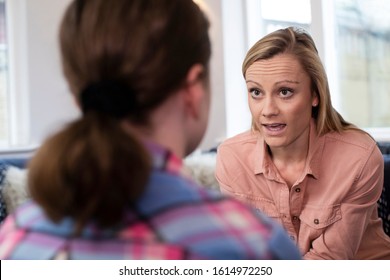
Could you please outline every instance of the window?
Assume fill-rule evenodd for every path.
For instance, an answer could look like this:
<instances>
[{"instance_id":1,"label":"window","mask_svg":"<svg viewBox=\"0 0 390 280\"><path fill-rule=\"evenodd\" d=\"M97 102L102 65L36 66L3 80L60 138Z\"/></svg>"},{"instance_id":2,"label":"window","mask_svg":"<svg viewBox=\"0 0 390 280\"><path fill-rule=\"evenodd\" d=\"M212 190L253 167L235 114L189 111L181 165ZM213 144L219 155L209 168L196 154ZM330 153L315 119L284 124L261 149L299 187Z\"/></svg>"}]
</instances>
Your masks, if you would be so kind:
<instances>
[{"instance_id":1,"label":"window","mask_svg":"<svg viewBox=\"0 0 390 280\"><path fill-rule=\"evenodd\" d=\"M6 17L5 0L0 0L0 146L6 146L8 141L8 113L7 109L9 88L8 85L8 47L7 42L6 21Z\"/></svg>"},{"instance_id":2,"label":"window","mask_svg":"<svg viewBox=\"0 0 390 280\"><path fill-rule=\"evenodd\" d=\"M230 137L247 129L250 121L246 99L237 92L243 93L244 84L241 80L242 76L239 70L246 51L261 37L277 29L293 26L302 27L310 32L316 44L328 76L333 105L342 115L346 120L369 132L377 141L390 141L390 16L390 1L384 0L295 0L244 0L238 1L226 0L223 7L229 12L224 15L226 19L224 37L229 39L224 42L225 59L224 59L227 126L226 136ZM235 25L229 25L230 21L234 21ZM239 29L236 33L233 28Z\"/></svg>"},{"instance_id":3,"label":"window","mask_svg":"<svg viewBox=\"0 0 390 280\"><path fill-rule=\"evenodd\" d=\"M285 28L289 26L295 26L303 28L308 31L310 30L311 16L311 9L310 0L296 0L292 1L278 0L261 0L261 14L263 21L265 34L267 34L278 29Z\"/></svg>"},{"instance_id":4,"label":"window","mask_svg":"<svg viewBox=\"0 0 390 280\"><path fill-rule=\"evenodd\" d=\"M378 127L390 127L390 20L388 16L390 12L390 2L385 0L335 0L334 6L335 24L335 39L339 47L336 51L340 107L341 112L346 119L363 128Z\"/></svg>"},{"instance_id":5,"label":"window","mask_svg":"<svg viewBox=\"0 0 390 280\"><path fill-rule=\"evenodd\" d=\"M17 48L26 48L26 44L22 44L18 43L18 36L24 36L23 30L16 23L20 25L25 24L21 18L23 11L20 6L21 0L0 0L0 152L3 152L21 148L22 146L26 146L26 136L20 131L25 131L28 124L27 117L27 111L25 107L20 88L26 86L26 80L21 69L25 69L25 55Z\"/></svg>"},{"instance_id":6,"label":"window","mask_svg":"<svg viewBox=\"0 0 390 280\"><path fill-rule=\"evenodd\" d=\"M62 74L58 44L58 29L64 11L71 0L59 1L0 0L2 7L0 28L6 35L6 41L0 41L0 45L6 46L6 76L1 82L2 89L0 107L0 129L4 132L0 137L0 153L6 153L34 150L48 136L61 126L79 116L79 111L75 105Z\"/></svg>"}]
</instances>

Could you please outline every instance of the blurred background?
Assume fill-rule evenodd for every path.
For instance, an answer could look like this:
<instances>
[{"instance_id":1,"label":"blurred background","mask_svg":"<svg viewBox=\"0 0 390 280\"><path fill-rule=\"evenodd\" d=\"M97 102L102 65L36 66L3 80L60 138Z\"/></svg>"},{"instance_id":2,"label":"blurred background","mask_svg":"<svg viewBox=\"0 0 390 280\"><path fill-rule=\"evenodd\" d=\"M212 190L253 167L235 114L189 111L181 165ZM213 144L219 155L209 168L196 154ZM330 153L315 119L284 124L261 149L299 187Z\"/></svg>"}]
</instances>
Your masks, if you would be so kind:
<instances>
[{"instance_id":1,"label":"blurred background","mask_svg":"<svg viewBox=\"0 0 390 280\"><path fill-rule=\"evenodd\" d=\"M199 149L206 150L214 147L224 139L248 129L251 123L247 105L245 84L241 71L241 64L248 49L260 38L271 31L289 26L299 26L310 32L316 43L322 60L327 70L334 107L349 121L368 131L379 141L390 141L390 1L382 0L200 0L194 0L205 10L211 21L210 35L213 43L213 53L211 63L212 104L209 127ZM0 152L26 150L36 148L45 137L79 115L62 75L58 46L58 28L63 13L70 0L0 0Z\"/></svg>"}]
</instances>

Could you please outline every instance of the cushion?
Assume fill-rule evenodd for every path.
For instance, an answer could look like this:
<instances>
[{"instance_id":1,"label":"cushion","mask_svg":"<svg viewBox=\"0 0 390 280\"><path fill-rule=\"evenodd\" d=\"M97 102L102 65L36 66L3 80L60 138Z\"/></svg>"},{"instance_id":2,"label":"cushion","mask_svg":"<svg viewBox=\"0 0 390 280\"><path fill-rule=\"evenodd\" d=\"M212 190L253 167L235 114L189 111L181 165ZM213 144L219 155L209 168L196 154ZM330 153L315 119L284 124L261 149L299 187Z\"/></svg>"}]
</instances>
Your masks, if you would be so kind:
<instances>
[{"instance_id":1,"label":"cushion","mask_svg":"<svg viewBox=\"0 0 390 280\"><path fill-rule=\"evenodd\" d=\"M195 152L184 159L184 167L188 172L192 179L202 186L213 189L219 189L219 186L214 174L215 170L216 160L216 152Z\"/></svg>"},{"instance_id":2,"label":"cushion","mask_svg":"<svg viewBox=\"0 0 390 280\"><path fill-rule=\"evenodd\" d=\"M12 213L19 205L23 203L30 198L28 191L27 184L27 169L21 169L14 166L10 166L6 169L1 187L1 192L8 214Z\"/></svg>"},{"instance_id":3,"label":"cushion","mask_svg":"<svg viewBox=\"0 0 390 280\"><path fill-rule=\"evenodd\" d=\"M1 202L4 214L1 218L0 223L4 220L5 216L11 213L13 213L16 208L30 198L28 191L27 184L27 170L23 169L13 166L7 166L7 168L3 167L1 184L0 185L0 192L2 200Z\"/></svg>"},{"instance_id":4,"label":"cushion","mask_svg":"<svg viewBox=\"0 0 390 280\"><path fill-rule=\"evenodd\" d=\"M0 164L0 224L4 220L7 215L7 209L3 198L1 189L2 185L2 183L6 175L5 174L8 167L8 165L1 163Z\"/></svg>"}]
</instances>

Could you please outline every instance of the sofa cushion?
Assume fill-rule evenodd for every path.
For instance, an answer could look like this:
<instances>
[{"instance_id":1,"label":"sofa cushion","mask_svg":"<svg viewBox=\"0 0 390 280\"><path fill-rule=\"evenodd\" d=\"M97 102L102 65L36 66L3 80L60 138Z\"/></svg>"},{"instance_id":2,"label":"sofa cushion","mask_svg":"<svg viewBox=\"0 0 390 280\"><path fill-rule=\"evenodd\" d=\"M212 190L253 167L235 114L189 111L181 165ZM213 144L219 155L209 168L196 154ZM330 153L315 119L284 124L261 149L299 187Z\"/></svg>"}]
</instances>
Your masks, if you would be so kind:
<instances>
[{"instance_id":1,"label":"sofa cushion","mask_svg":"<svg viewBox=\"0 0 390 280\"><path fill-rule=\"evenodd\" d=\"M11 166L6 169L5 176L3 180L1 187L1 191L4 203L8 214L13 213L17 207L23 203L30 198L27 185L27 170L18 168L19 167Z\"/></svg>"},{"instance_id":2,"label":"sofa cushion","mask_svg":"<svg viewBox=\"0 0 390 280\"><path fill-rule=\"evenodd\" d=\"M3 197L1 189L2 188L2 184L6 175L6 171L8 167L8 166L2 163L0 163L0 224L4 220L7 215L7 210Z\"/></svg>"},{"instance_id":3,"label":"sofa cushion","mask_svg":"<svg viewBox=\"0 0 390 280\"><path fill-rule=\"evenodd\" d=\"M387 155L390 154L390 142L378 142L378 147L383 155Z\"/></svg>"},{"instance_id":4,"label":"sofa cushion","mask_svg":"<svg viewBox=\"0 0 390 280\"><path fill-rule=\"evenodd\" d=\"M6 179L7 177L8 171L10 167L13 167L22 169L26 168L27 162L26 158L21 157L19 158L0 158L0 224L2 223L5 218L8 214L9 213L6 200L9 202L12 196L7 196L7 192L3 194L3 189L5 186L7 181L7 186L10 186L10 181ZM6 194L5 196L3 195Z\"/></svg>"},{"instance_id":5,"label":"sofa cushion","mask_svg":"<svg viewBox=\"0 0 390 280\"><path fill-rule=\"evenodd\" d=\"M378 213L383 222L384 232L385 230L386 234L390 236L390 154L386 154L382 157L384 157L384 184L381 197L380 198L378 202Z\"/></svg>"}]
</instances>

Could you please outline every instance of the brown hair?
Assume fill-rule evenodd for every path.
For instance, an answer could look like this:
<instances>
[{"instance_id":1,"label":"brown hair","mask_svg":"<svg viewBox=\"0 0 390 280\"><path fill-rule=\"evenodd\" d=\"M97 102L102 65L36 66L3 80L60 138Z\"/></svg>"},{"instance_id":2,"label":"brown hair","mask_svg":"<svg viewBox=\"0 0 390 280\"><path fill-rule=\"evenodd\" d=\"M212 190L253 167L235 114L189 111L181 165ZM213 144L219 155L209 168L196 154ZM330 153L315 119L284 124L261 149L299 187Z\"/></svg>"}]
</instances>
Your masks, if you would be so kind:
<instances>
[{"instance_id":1,"label":"brown hair","mask_svg":"<svg viewBox=\"0 0 390 280\"><path fill-rule=\"evenodd\" d=\"M79 233L86 221L93 220L99 225L105 227L118 223L122 217L125 207L135 201L143 191L147 182L151 167L150 156L138 139L123 130L121 126L122 119L142 125L148 125L148 115L176 90L184 85L187 72L196 63L203 65L207 72L211 49L208 33L209 24L205 16L192 0L74 0L68 8L63 18L60 31L60 43L64 73L72 92L79 103L83 106L82 93L94 86L98 89L101 84L120 84L134 104L130 104L126 114L119 119L101 111L91 110L84 111L81 118L69 124L66 128L46 140L29 165L29 185L32 197L37 201L52 220L57 221L66 216L74 218L76 222L76 233ZM207 81L208 72L204 75L203 80ZM103 91L110 91L109 87L103 87ZM109 100L112 94L105 93Z\"/></svg>"},{"instance_id":2,"label":"brown hair","mask_svg":"<svg viewBox=\"0 0 390 280\"><path fill-rule=\"evenodd\" d=\"M298 29L293 27L278 30L267 35L254 44L247 53L242 66L242 70L244 77L248 68L256 61L272 58L276 55L284 53L294 55L300 62L303 68L310 77L313 91L317 94L319 101L318 107L313 107L313 116L316 120L317 130L320 135L333 131L340 132L347 129L356 129L355 126L345 121L339 113L332 107L330 92L326 73L313 40L311 36L302 29Z\"/></svg>"}]
</instances>

